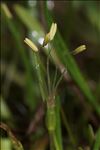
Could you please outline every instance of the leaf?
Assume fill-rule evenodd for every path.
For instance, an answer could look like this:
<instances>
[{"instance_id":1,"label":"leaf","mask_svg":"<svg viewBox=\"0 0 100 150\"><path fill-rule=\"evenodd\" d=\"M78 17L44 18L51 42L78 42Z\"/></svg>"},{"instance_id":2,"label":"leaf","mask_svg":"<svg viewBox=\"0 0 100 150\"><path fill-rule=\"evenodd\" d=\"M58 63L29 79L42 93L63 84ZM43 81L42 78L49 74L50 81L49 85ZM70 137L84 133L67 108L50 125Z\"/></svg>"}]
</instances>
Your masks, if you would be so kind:
<instances>
[{"instance_id":1,"label":"leaf","mask_svg":"<svg viewBox=\"0 0 100 150\"><path fill-rule=\"evenodd\" d=\"M16 4L15 6L14 4L14 9L16 13L24 24L25 24L25 27L27 24L28 30L29 28L32 32L34 28L38 31L40 35L43 35L43 31L42 27L37 21L35 18L36 17L33 17L29 11L27 11L29 10L21 6Z\"/></svg>"},{"instance_id":2,"label":"leaf","mask_svg":"<svg viewBox=\"0 0 100 150\"><path fill-rule=\"evenodd\" d=\"M19 53L24 64L26 73L25 76L26 74L26 78L27 86L26 84L27 94L26 92L28 99L27 97L28 101L27 103L29 104L29 101L33 101L34 94L33 85L33 78L31 73L32 69L32 66L29 59L28 60L28 56L25 50L25 48L23 44L24 42L24 38L22 41L20 33L17 27L13 16L10 18L8 16L5 11L4 7L3 7L5 5L8 11L9 11L9 10L6 4L3 4L3 6L1 4L2 11L0 12L2 12L2 16L3 16L7 25L12 37L14 38L14 42L16 43L16 51L18 48L19 52ZM35 105L36 104L32 102L32 106L31 104L32 109L33 109Z\"/></svg>"},{"instance_id":3,"label":"leaf","mask_svg":"<svg viewBox=\"0 0 100 150\"><path fill-rule=\"evenodd\" d=\"M93 150L100 150L100 128L99 128L96 134L96 137L94 145Z\"/></svg>"}]
</instances>

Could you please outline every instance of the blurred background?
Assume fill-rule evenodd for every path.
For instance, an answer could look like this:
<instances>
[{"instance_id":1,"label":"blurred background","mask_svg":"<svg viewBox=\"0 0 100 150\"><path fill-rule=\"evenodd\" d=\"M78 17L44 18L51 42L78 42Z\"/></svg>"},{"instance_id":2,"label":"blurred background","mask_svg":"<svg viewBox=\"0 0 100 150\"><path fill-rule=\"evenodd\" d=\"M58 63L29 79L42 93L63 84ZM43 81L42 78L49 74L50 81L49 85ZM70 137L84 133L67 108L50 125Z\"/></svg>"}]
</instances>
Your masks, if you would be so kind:
<instances>
[{"instance_id":1,"label":"blurred background","mask_svg":"<svg viewBox=\"0 0 100 150\"><path fill-rule=\"evenodd\" d=\"M43 40L45 33L49 31L47 20L45 16L45 7L44 1L27 0L17 1L2 0L1 5L1 37L0 35L1 43L1 59L0 64L1 72L1 88L0 92L1 112L1 122L3 122L9 126L14 134L22 143L25 150L49 150L49 140L47 131L45 125L45 107L43 102L41 96L37 79L36 70L34 66L34 61L32 53L29 49L24 43L25 36L34 41L38 46ZM78 68L81 71L82 77L84 76L85 81L92 94L96 97L95 100L100 105L100 1L81 1L83 0L56 1L50 0L46 2L47 8L51 13L55 22L56 22L62 38L68 49L69 53L79 46L85 44L87 49L83 52L73 56ZM69 72L70 80L64 78L61 82L58 88L60 99L61 106L64 111L64 115L67 119L68 127L66 132L65 121L61 115L61 119L62 141L64 150L74 150L75 148L72 143L70 138L70 134L68 131L69 126L72 133L76 143L77 147L81 146L84 149L92 148L91 139L89 136L89 127L90 123L95 134L100 126L100 112L98 116L95 109L87 100L88 99L80 89L81 84L79 87L76 82ZM7 133L1 130L2 150L12 150L12 145L8 136ZM53 77L55 70L55 64L50 60L50 75ZM41 57L44 63L46 62L46 53L41 52ZM77 72L73 72L76 74L76 80L80 80L77 77ZM57 39L58 45L61 41ZM54 44L55 50L58 48ZM63 60L59 61L63 64ZM66 61L67 57L63 59ZM60 76L60 69L58 73ZM61 48L61 54L63 51ZM56 56L60 59L58 55Z\"/></svg>"}]
</instances>

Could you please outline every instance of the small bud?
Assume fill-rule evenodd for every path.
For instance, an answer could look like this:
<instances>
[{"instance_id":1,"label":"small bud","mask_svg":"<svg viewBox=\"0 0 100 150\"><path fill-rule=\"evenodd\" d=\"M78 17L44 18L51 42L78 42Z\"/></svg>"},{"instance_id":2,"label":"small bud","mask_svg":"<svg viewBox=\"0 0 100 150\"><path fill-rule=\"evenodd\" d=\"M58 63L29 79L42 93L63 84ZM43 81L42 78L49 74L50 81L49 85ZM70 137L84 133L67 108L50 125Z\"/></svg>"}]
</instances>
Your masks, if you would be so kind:
<instances>
[{"instance_id":1,"label":"small bud","mask_svg":"<svg viewBox=\"0 0 100 150\"><path fill-rule=\"evenodd\" d=\"M56 33L57 29L57 24L56 23L52 23L49 33L47 33L45 37L43 42L43 46L45 46L52 40L53 40L54 37Z\"/></svg>"},{"instance_id":2,"label":"small bud","mask_svg":"<svg viewBox=\"0 0 100 150\"><path fill-rule=\"evenodd\" d=\"M37 52L38 50L37 46L29 39L27 38L25 38L24 42L31 48L32 48L33 51Z\"/></svg>"},{"instance_id":3,"label":"small bud","mask_svg":"<svg viewBox=\"0 0 100 150\"><path fill-rule=\"evenodd\" d=\"M75 55L85 50L86 50L86 46L84 45L82 45L80 46L73 51L72 52L73 55Z\"/></svg>"}]
</instances>

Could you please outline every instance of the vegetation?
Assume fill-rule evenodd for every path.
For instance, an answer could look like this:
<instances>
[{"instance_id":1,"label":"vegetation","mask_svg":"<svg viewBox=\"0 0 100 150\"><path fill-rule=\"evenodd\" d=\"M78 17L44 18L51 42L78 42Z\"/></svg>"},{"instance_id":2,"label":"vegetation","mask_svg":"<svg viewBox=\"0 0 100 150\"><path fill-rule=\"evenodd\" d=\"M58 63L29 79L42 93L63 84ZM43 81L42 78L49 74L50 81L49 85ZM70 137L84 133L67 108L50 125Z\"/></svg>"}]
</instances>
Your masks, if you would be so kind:
<instances>
[{"instance_id":1,"label":"vegetation","mask_svg":"<svg viewBox=\"0 0 100 150\"><path fill-rule=\"evenodd\" d=\"M1 2L1 81L1 97L0 101L1 105L1 121L0 125L1 149L4 150L28 150L26 149L33 150L100 150L100 100L100 55L99 49L100 47L100 5L99 1L75 1L77 0L69 1L36 1L28 0L26 1L10 2L12 1Z\"/></svg>"}]
</instances>

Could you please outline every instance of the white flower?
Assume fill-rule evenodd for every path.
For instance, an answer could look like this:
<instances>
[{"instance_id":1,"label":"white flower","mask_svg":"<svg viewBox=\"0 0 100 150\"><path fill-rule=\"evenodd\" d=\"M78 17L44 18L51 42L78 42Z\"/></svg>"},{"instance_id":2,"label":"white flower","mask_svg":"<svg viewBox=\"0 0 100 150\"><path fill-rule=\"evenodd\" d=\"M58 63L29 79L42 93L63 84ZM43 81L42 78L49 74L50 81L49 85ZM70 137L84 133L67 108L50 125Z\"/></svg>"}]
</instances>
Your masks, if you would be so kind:
<instances>
[{"instance_id":1,"label":"white flower","mask_svg":"<svg viewBox=\"0 0 100 150\"><path fill-rule=\"evenodd\" d=\"M27 38L25 38L24 42L31 48L32 48L33 51L37 52L38 50L37 46L29 39Z\"/></svg>"},{"instance_id":2,"label":"white flower","mask_svg":"<svg viewBox=\"0 0 100 150\"><path fill-rule=\"evenodd\" d=\"M49 33L47 33L45 37L43 42L43 46L45 46L52 40L53 40L54 37L56 33L57 29L57 24L56 23L52 23Z\"/></svg>"}]
</instances>

